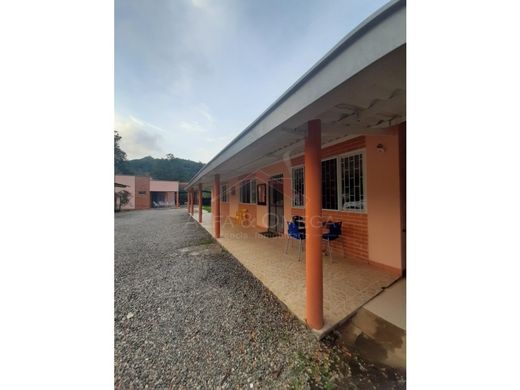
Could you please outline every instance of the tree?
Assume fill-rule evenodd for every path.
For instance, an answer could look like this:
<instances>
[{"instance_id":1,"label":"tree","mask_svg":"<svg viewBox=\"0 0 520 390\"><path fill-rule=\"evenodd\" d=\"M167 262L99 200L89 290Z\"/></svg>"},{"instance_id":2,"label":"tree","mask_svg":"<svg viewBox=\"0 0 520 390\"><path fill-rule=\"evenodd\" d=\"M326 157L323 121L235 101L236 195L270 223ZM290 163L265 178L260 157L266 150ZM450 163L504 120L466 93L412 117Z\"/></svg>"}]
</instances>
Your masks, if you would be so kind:
<instances>
[{"instance_id":1,"label":"tree","mask_svg":"<svg viewBox=\"0 0 520 390\"><path fill-rule=\"evenodd\" d=\"M175 158L175 156L173 154L169 153L166 155L166 159L169 160L174 160Z\"/></svg>"},{"instance_id":2,"label":"tree","mask_svg":"<svg viewBox=\"0 0 520 390\"><path fill-rule=\"evenodd\" d=\"M121 208L130 202L131 197L131 193L125 190L121 190L121 191L115 193L115 211L121 211Z\"/></svg>"},{"instance_id":3,"label":"tree","mask_svg":"<svg viewBox=\"0 0 520 390\"><path fill-rule=\"evenodd\" d=\"M115 173L122 173L124 169L125 163L127 161L127 157L126 152L125 152L120 148L119 141L123 138L119 135L117 131L114 131L114 165Z\"/></svg>"}]
</instances>

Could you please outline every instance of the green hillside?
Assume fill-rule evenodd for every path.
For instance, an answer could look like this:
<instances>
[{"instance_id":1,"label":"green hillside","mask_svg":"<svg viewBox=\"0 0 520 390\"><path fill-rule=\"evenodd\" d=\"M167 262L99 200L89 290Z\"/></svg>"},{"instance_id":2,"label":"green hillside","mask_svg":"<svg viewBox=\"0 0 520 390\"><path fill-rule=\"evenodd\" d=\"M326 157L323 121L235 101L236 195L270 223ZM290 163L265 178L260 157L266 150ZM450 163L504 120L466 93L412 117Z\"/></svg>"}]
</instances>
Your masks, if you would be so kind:
<instances>
[{"instance_id":1,"label":"green hillside","mask_svg":"<svg viewBox=\"0 0 520 390\"><path fill-rule=\"evenodd\" d=\"M184 182L188 181L201 169L204 164L200 162L177 158L170 156L166 158L155 158L148 156L140 159L128 160L123 162L119 173L131 175L149 176L157 180L170 180Z\"/></svg>"}]
</instances>

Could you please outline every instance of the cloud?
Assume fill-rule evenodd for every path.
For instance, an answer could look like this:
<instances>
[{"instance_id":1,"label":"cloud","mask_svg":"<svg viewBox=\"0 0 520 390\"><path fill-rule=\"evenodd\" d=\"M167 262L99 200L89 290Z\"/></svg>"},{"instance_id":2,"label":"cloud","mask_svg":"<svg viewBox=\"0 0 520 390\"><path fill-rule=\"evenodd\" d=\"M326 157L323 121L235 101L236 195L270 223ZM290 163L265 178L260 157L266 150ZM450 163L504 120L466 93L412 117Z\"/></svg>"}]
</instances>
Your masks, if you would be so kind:
<instances>
[{"instance_id":1,"label":"cloud","mask_svg":"<svg viewBox=\"0 0 520 390\"><path fill-rule=\"evenodd\" d=\"M115 124L115 128L122 137L121 143L121 147L127 154L129 159L139 158L144 157L149 155L155 157L162 157L165 153L163 148L164 142L164 136L165 130L159 127L139 119L132 116L127 117L123 117L116 115Z\"/></svg>"},{"instance_id":2,"label":"cloud","mask_svg":"<svg viewBox=\"0 0 520 390\"><path fill-rule=\"evenodd\" d=\"M191 4L195 7L198 8L203 9L207 8L210 4L211 3L207 0L191 0Z\"/></svg>"},{"instance_id":3,"label":"cloud","mask_svg":"<svg viewBox=\"0 0 520 390\"><path fill-rule=\"evenodd\" d=\"M199 123L195 121L190 121L192 122L186 121L180 121L179 124L179 128L184 132L190 134L195 134L206 133L208 130L205 128Z\"/></svg>"}]
</instances>

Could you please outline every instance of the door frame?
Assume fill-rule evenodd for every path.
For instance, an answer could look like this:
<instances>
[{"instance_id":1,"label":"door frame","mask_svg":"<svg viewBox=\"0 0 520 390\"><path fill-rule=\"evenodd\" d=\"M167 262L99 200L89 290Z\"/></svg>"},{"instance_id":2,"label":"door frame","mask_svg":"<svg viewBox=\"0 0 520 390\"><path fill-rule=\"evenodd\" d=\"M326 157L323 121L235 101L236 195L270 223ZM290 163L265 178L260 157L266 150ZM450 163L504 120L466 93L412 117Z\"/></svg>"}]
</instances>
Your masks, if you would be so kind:
<instances>
[{"instance_id":1,"label":"door frame","mask_svg":"<svg viewBox=\"0 0 520 390\"><path fill-rule=\"evenodd\" d=\"M283 224L284 216L284 196L283 187L284 181L283 183L284 177L283 172L270 176L267 182L267 191L268 215L268 231L276 233L283 234L284 232L284 222ZM271 226L271 211L273 207L272 203L271 194L271 188L274 192L274 188L271 184L274 180L278 180L281 182L282 188L280 192L282 197L282 202L281 206L275 206L273 210L277 211L277 209L281 208L281 212L282 222ZM279 227L281 227L281 231L277 231ZM278 214L272 214L278 216Z\"/></svg>"}]
</instances>

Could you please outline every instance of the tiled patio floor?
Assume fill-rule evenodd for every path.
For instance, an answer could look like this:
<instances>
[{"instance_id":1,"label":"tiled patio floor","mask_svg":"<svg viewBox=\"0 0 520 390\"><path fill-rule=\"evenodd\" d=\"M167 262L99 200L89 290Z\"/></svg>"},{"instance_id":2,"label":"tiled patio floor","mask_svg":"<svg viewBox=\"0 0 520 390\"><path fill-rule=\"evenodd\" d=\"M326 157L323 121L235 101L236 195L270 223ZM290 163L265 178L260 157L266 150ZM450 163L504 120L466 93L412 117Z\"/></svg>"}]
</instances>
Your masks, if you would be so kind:
<instances>
[{"instance_id":1,"label":"tiled patio floor","mask_svg":"<svg viewBox=\"0 0 520 390\"><path fill-rule=\"evenodd\" d=\"M257 278L285 304L301 321L305 322L305 252L302 253L302 260L298 262L298 242L294 242L285 255L286 238L267 238L259 234L259 230L233 225L223 222L221 230L222 238L218 239L219 243L236 258ZM327 255L323 257L324 313L325 326L315 333L320 337L324 335L379 293L400 277L370 265L355 261L350 261L333 252L334 264ZM204 212L202 226L211 233L213 233L211 214ZM196 207L194 216L197 220L198 212Z\"/></svg>"}]
</instances>

